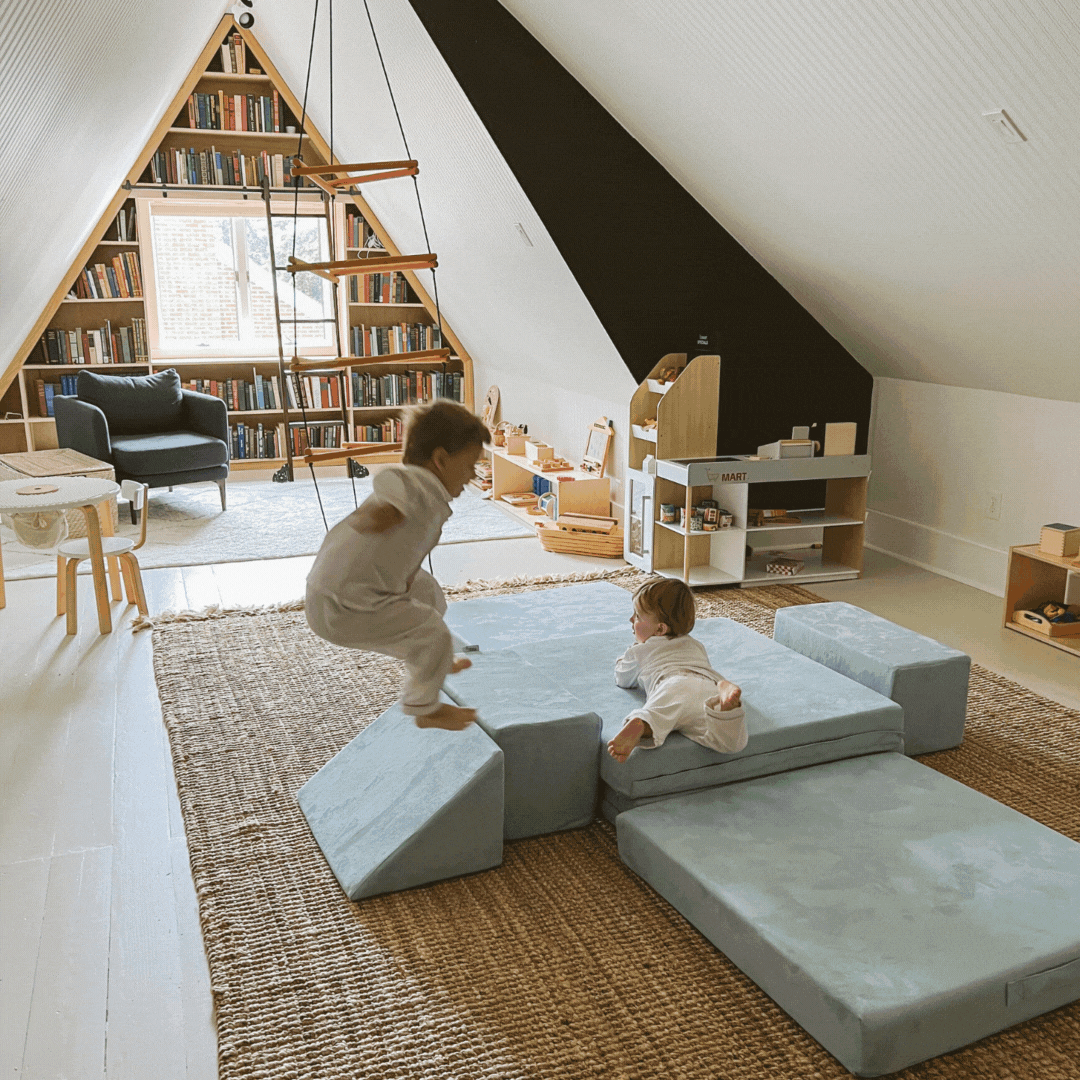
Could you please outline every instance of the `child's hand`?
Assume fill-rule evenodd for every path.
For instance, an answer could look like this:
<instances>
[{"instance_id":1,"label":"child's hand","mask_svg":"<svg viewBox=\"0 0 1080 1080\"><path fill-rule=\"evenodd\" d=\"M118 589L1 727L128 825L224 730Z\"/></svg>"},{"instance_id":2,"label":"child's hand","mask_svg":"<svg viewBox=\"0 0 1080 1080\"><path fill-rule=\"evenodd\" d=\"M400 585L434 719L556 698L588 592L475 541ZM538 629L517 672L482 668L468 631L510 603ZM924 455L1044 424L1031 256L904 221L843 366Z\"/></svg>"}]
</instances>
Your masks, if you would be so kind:
<instances>
[{"instance_id":1,"label":"child's hand","mask_svg":"<svg viewBox=\"0 0 1080 1080\"><path fill-rule=\"evenodd\" d=\"M397 509L390 504L368 501L359 508L357 520L355 526L358 532L380 534L401 523L404 519L404 515Z\"/></svg>"}]
</instances>

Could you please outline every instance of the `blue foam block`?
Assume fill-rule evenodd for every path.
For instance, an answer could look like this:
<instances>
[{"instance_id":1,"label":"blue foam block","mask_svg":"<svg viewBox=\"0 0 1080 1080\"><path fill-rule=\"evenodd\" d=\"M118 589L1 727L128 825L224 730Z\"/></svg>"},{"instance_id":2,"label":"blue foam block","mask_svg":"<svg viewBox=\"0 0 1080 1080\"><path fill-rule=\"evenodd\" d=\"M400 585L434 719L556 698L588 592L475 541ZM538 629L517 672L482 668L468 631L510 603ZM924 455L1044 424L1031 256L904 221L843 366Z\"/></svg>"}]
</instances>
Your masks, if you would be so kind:
<instances>
[{"instance_id":1,"label":"blue foam block","mask_svg":"<svg viewBox=\"0 0 1080 1080\"><path fill-rule=\"evenodd\" d=\"M1009 808L909 758L894 753L860 757L681 795L628 811L617 818L619 852L624 861L662 895L846 1067L860 1076L879 1076L943 1053L1080 998L1080 845Z\"/></svg>"},{"instance_id":2,"label":"blue foam block","mask_svg":"<svg viewBox=\"0 0 1080 1080\"><path fill-rule=\"evenodd\" d=\"M460 732L419 728L395 706L363 730L300 789L297 798L314 836L343 890L352 900L395 891L497 866L502 862L504 776L502 750L475 724Z\"/></svg>"},{"instance_id":3,"label":"blue foam block","mask_svg":"<svg viewBox=\"0 0 1080 1080\"><path fill-rule=\"evenodd\" d=\"M775 640L899 703L904 711L905 752L912 755L942 750L961 744L966 716L968 683L971 659L965 654L848 603L835 602L781 608L775 615Z\"/></svg>"},{"instance_id":4,"label":"blue foam block","mask_svg":"<svg viewBox=\"0 0 1080 1080\"><path fill-rule=\"evenodd\" d=\"M632 593L608 582L595 581L521 594L460 600L449 604L445 620L452 633L459 639L484 651L518 647L553 638L572 636L627 626L632 609Z\"/></svg>"},{"instance_id":5,"label":"blue foam block","mask_svg":"<svg viewBox=\"0 0 1080 1080\"><path fill-rule=\"evenodd\" d=\"M471 654L473 666L448 680L447 691L461 704L478 709L480 725L503 752L505 773L505 839L515 839L584 826L592 822L597 802L600 719L590 707L528 664L524 657L528 649Z\"/></svg>"}]
</instances>

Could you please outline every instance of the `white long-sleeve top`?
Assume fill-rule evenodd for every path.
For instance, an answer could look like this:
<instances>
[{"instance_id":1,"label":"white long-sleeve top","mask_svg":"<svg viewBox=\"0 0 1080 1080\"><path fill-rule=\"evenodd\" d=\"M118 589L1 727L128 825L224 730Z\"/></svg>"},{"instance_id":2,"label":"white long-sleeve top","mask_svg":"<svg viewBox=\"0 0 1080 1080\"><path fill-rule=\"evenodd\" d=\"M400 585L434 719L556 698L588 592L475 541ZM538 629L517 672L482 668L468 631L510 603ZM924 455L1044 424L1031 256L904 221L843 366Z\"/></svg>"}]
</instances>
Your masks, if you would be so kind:
<instances>
[{"instance_id":1,"label":"white long-sleeve top","mask_svg":"<svg viewBox=\"0 0 1080 1080\"><path fill-rule=\"evenodd\" d=\"M355 511L332 528L325 538L307 579L307 593L331 597L343 607L362 611L381 606L406 593L409 584L425 557L438 542L445 522L451 515L450 495L437 477L425 467L402 465L383 469L375 475L372 495L361 505L366 506L373 500L393 506L403 515L403 521L381 533L359 532L359 511Z\"/></svg>"},{"instance_id":2,"label":"white long-sleeve top","mask_svg":"<svg viewBox=\"0 0 1080 1080\"><path fill-rule=\"evenodd\" d=\"M661 677L683 671L692 671L716 682L723 677L710 667L707 651L700 642L688 635L672 638L658 636L630 646L615 663L615 678L617 686L629 688L639 684L650 697L656 683Z\"/></svg>"}]
</instances>

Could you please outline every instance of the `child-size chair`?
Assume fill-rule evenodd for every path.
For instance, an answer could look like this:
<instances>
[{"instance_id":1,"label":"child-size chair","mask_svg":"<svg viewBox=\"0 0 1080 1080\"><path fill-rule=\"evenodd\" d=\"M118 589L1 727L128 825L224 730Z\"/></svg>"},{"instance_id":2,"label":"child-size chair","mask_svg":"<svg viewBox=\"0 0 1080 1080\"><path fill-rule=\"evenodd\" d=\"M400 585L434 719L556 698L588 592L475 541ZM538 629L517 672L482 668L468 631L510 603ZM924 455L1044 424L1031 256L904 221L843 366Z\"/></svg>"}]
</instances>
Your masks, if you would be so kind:
<instances>
[{"instance_id":1,"label":"child-size chair","mask_svg":"<svg viewBox=\"0 0 1080 1080\"><path fill-rule=\"evenodd\" d=\"M138 543L127 537L101 537L102 552L106 558L118 558L128 602L137 604L140 614L147 615L148 611L138 562L133 552L144 545L146 537L149 485L125 479L120 482L121 495L130 501L134 512L140 515L141 526ZM77 571L79 562L90 558L89 538L74 538L61 543L57 549L57 616L64 615L70 603L69 634L74 632L77 615Z\"/></svg>"}]
</instances>

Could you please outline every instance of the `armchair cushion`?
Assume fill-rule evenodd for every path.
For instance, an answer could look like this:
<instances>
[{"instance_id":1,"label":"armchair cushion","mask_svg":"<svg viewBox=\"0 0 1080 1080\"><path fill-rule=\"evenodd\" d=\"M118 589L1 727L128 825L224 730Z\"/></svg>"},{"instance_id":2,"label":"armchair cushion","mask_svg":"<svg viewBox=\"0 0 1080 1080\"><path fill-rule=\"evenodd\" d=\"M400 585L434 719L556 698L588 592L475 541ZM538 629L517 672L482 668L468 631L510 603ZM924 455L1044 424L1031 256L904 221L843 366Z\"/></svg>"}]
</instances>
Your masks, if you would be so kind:
<instances>
[{"instance_id":1,"label":"armchair cushion","mask_svg":"<svg viewBox=\"0 0 1080 1080\"><path fill-rule=\"evenodd\" d=\"M226 465L229 458L228 446L222 440L193 432L181 430L162 432L156 434L116 436L112 439L113 461L119 475L136 478L183 472L187 473Z\"/></svg>"},{"instance_id":2,"label":"armchair cushion","mask_svg":"<svg viewBox=\"0 0 1080 1080\"><path fill-rule=\"evenodd\" d=\"M105 415L111 435L132 435L175 430L179 427L183 416L182 393L179 375L173 368L145 376L105 376L86 371L79 372L77 386L79 399L97 406Z\"/></svg>"}]
</instances>

